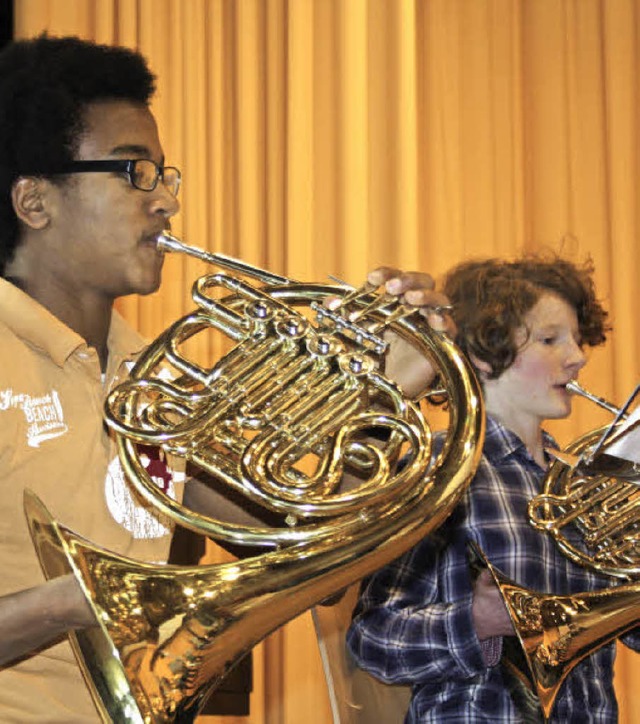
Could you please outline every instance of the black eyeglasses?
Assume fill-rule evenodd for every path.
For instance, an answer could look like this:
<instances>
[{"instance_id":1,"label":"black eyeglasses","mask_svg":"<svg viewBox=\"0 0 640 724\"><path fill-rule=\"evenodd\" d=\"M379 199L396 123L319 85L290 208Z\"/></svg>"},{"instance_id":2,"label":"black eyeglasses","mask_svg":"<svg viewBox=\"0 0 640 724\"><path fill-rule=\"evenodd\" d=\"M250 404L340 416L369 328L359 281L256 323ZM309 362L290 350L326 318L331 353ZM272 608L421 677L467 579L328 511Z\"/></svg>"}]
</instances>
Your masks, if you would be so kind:
<instances>
[{"instance_id":1,"label":"black eyeglasses","mask_svg":"<svg viewBox=\"0 0 640 724\"><path fill-rule=\"evenodd\" d=\"M150 192L156 188L159 178L172 196L177 196L181 181L181 173L176 167L168 166L160 166L150 159L136 159L134 160L77 160L69 163L52 173L59 174L65 174L91 172L115 172L126 173L132 186L140 190Z\"/></svg>"}]
</instances>

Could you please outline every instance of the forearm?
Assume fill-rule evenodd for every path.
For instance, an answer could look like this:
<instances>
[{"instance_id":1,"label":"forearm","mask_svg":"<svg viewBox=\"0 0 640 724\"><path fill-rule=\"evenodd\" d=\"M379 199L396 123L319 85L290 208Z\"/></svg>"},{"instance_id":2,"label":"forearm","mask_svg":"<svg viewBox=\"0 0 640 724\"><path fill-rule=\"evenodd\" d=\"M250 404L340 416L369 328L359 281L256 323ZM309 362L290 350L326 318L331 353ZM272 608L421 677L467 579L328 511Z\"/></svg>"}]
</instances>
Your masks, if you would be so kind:
<instances>
[{"instance_id":1,"label":"forearm","mask_svg":"<svg viewBox=\"0 0 640 724\"><path fill-rule=\"evenodd\" d=\"M283 516L261 507L255 502L218 483L212 478L206 478L207 482L197 478L190 478L186 484L183 501L186 507L202 515L233 525L254 527L262 527L272 525L281 525Z\"/></svg>"},{"instance_id":2,"label":"forearm","mask_svg":"<svg viewBox=\"0 0 640 724\"><path fill-rule=\"evenodd\" d=\"M4 596L0 598L0 666L4 666L37 650L52 643L72 630L95 625L95 618L74 576L70 574L49 581L39 586Z\"/></svg>"},{"instance_id":3,"label":"forearm","mask_svg":"<svg viewBox=\"0 0 640 724\"><path fill-rule=\"evenodd\" d=\"M451 604L437 604L421 608L395 609L385 606L362 612L354 620L348 632L347 641L351 652L359 666L387 683L412 684L427 680L434 682L453 678L468 679L480 673L485 667L479 643L474 633L470 612L470 599Z\"/></svg>"}]
</instances>

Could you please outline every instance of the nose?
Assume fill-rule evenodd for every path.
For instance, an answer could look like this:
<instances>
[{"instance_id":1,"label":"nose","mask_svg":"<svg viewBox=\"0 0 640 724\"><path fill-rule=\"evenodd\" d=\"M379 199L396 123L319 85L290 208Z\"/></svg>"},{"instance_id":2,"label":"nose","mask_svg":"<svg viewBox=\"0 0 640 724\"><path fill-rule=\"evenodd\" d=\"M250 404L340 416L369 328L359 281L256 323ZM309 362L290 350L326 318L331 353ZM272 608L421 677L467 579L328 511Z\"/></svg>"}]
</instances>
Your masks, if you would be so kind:
<instances>
[{"instance_id":1,"label":"nose","mask_svg":"<svg viewBox=\"0 0 640 724\"><path fill-rule=\"evenodd\" d=\"M567 353L566 363L568 367L572 367L577 371L581 369L586 364L587 358L581 346L576 341L570 342L570 347Z\"/></svg>"},{"instance_id":2,"label":"nose","mask_svg":"<svg viewBox=\"0 0 640 724\"><path fill-rule=\"evenodd\" d=\"M175 195L174 196L164 184L160 182L152 192L148 192L152 195L151 209L153 214L158 214L163 216L168 219L175 215L180 210L180 203Z\"/></svg>"}]
</instances>

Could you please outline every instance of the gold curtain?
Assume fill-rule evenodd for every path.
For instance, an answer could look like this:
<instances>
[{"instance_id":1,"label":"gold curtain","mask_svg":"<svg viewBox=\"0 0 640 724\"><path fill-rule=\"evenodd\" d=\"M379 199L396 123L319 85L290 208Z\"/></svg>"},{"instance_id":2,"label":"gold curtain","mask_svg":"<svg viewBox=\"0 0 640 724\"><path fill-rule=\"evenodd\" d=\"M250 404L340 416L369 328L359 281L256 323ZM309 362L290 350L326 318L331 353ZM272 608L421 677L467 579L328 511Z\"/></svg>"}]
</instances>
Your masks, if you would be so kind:
<instances>
[{"instance_id":1,"label":"gold curtain","mask_svg":"<svg viewBox=\"0 0 640 724\"><path fill-rule=\"evenodd\" d=\"M168 161L184 169L182 211L173 229L190 243L221 251L302 280L324 280L329 272L356 284L370 267L383 263L439 273L464 258L553 248L580 260L588 253L596 263L598 288L611 313L616 332L604 350L595 352L583 378L588 387L615 401L623 401L639 378L640 329L634 318L640 255L638 248L640 12L637 0L181 0L16 0L16 33L20 38L46 31L135 46L148 57L160 80L155 107ZM271 724L326 724L331 718L312 629L306 615L271 637L256 655L251 722ZM169 259L162 291L150 298L122 300L121 309L144 334L154 335L189 307L189 286L203 268L191 260ZM620 646L617 681L622 722L640 722L640 690L635 676L639 660ZM580 401L571 420L552 428L562 443L608 418Z\"/></svg>"}]
</instances>

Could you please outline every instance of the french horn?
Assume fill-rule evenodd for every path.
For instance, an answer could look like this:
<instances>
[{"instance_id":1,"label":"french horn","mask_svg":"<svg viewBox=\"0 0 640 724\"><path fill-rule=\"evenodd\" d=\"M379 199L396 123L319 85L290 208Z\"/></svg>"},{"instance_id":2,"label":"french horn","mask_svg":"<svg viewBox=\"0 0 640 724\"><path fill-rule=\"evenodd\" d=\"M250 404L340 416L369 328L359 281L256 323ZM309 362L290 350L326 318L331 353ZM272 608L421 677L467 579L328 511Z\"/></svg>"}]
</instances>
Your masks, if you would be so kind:
<instances>
[{"instance_id":1,"label":"french horn","mask_svg":"<svg viewBox=\"0 0 640 724\"><path fill-rule=\"evenodd\" d=\"M133 368L129 379L108 394L104 418L116 436L121 462L135 491L161 514L186 527L219 541L257 548L263 552L227 564L191 566L159 565L123 558L78 535L53 518L33 493L25 493L26 515L45 576L74 573L95 614L97 626L71 634L71 643L102 721L146 723L192 722L211 691L250 649L278 627L403 553L446 519L473 476L483 444L484 418L480 389L471 368L447 336L431 331L420 313L367 285L358 289L338 285L302 284L222 255L204 252L165 233L158 241L162 250L191 255L226 270L198 278L192 290L197 309L175 322L146 349ZM181 461L196 475L203 475L278 521L243 526L196 513L170 498L151 479L138 455L138 445L159 447L168 459ZM432 461L431 430L420 403L408 398L383 372L387 331L403 337L435 365L442 387L434 392L448 396L448 433L443 450ZM196 361L189 352L189 341L211 331L236 344L211 365ZM323 302L329 296L338 298L338 309L329 309ZM347 473L355 484L346 490L342 483Z\"/></svg>"},{"instance_id":2,"label":"french horn","mask_svg":"<svg viewBox=\"0 0 640 724\"><path fill-rule=\"evenodd\" d=\"M545 479L542 492L528 503L529 521L539 530L552 536L561 551L574 562L599 574L616 578L625 583L610 588L568 595L554 595L536 592L522 587L491 565L482 552L476 549L472 555L480 565L488 568L500 590L515 630L517 645L507 638L500 664L526 721L548 721L563 682L579 662L640 623L640 491L637 470L634 464L607 456L606 449L619 433L629 405L638 393L637 388L624 407L620 408L587 391L574 381L568 387L572 393L586 398L615 415L611 424L585 434L555 456Z\"/></svg>"}]
</instances>

